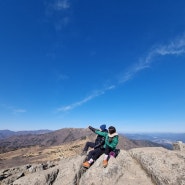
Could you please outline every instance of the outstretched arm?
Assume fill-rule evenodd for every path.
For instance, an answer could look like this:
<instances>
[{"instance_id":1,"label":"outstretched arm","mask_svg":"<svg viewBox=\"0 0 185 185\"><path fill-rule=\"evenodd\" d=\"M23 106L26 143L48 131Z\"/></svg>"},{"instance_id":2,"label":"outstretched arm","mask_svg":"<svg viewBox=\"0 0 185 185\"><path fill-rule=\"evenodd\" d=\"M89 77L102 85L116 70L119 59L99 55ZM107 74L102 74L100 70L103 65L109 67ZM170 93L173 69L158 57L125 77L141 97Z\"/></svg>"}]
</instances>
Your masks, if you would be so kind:
<instances>
[{"instance_id":1,"label":"outstretched arm","mask_svg":"<svg viewBox=\"0 0 185 185\"><path fill-rule=\"evenodd\" d=\"M95 133L95 131L96 131L98 130L90 126L88 128Z\"/></svg>"},{"instance_id":2,"label":"outstretched arm","mask_svg":"<svg viewBox=\"0 0 185 185\"><path fill-rule=\"evenodd\" d=\"M106 135L109 133L98 131L100 130L96 130L95 133L101 136L106 137Z\"/></svg>"}]
</instances>

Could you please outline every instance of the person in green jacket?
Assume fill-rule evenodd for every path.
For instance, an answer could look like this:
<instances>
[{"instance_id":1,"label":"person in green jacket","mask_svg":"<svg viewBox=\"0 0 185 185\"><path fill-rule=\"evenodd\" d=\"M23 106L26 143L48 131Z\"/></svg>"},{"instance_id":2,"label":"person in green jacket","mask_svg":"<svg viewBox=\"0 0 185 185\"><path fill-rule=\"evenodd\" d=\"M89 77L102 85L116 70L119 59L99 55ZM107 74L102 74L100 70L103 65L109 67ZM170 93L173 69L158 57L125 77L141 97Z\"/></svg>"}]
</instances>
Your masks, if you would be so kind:
<instances>
[{"instance_id":1,"label":"person in green jacket","mask_svg":"<svg viewBox=\"0 0 185 185\"><path fill-rule=\"evenodd\" d=\"M90 167L93 162L99 158L103 153L105 154L103 162L103 167L107 167L108 163L108 157L110 152L115 150L118 143L118 134L116 132L116 128L112 126L111 125L108 129L108 133L99 131L94 128L90 126L89 125L89 129L96 133L97 134L103 136L105 138L104 145L103 143L102 147L95 149L89 152L88 156L87 157L87 162L86 160L83 164L83 167L88 168Z\"/></svg>"}]
</instances>

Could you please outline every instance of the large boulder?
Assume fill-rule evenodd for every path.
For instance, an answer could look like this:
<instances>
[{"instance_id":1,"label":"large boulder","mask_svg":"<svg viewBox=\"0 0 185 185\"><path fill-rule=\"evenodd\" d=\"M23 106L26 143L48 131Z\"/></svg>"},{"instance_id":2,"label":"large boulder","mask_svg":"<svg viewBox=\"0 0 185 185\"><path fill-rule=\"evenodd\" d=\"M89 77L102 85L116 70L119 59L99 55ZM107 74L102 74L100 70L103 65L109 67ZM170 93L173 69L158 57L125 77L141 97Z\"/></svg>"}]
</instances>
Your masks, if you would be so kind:
<instances>
[{"instance_id":1,"label":"large boulder","mask_svg":"<svg viewBox=\"0 0 185 185\"><path fill-rule=\"evenodd\" d=\"M43 171L41 172L43 173L38 172L36 173L30 174L21 178L20 178L12 183L14 184L12 185L49 185L53 184L54 180L55 181L58 174L59 170L58 168L53 168Z\"/></svg>"},{"instance_id":2,"label":"large boulder","mask_svg":"<svg viewBox=\"0 0 185 185\"><path fill-rule=\"evenodd\" d=\"M77 156L76 157L68 158L62 158L58 165L49 169L40 171L30 174L18 179L19 180L14 181L13 185L52 185L70 185L77 184L79 178L78 176L81 166L82 163L85 157Z\"/></svg>"},{"instance_id":3,"label":"large boulder","mask_svg":"<svg viewBox=\"0 0 185 185\"><path fill-rule=\"evenodd\" d=\"M129 151L131 155L142 167L157 185L185 185L185 152L167 150L163 148L141 148L137 149L133 149Z\"/></svg>"},{"instance_id":4,"label":"large boulder","mask_svg":"<svg viewBox=\"0 0 185 185\"><path fill-rule=\"evenodd\" d=\"M107 168L103 168L102 163L103 159L103 155L88 169L86 173L84 173L80 180L80 185L105 185L109 184L120 185L149 185L153 185L153 181L152 183L150 176L149 178L146 173L141 167L139 163L138 163L134 160L132 158L127 151L122 150L116 158L111 157L108 164Z\"/></svg>"},{"instance_id":5,"label":"large boulder","mask_svg":"<svg viewBox=\"0 0 185 185\"><path fill-rule=\"evenodd\" d=\"M173 144L173 150L185 151L185 143L181 142L183 141L178 141L174 143Z\"/></svg>"}]
</instances>

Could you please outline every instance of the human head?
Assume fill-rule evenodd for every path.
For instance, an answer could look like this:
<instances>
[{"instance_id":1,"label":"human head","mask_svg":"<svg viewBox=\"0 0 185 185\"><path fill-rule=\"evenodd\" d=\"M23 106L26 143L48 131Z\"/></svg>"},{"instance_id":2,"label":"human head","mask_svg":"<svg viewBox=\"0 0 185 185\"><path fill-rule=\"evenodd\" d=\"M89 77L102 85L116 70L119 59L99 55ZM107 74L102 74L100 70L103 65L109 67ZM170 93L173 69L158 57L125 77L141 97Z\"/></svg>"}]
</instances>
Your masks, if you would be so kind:
<instances>
[{"instance_id":1,"label":"human head","mask_svg":"<svg viewBox=\"0 0 185 185\"><path fill-rule=\"evenodd\" d=\"M100 126L101 131L105 131L106 129L106 125L104 124Z\"/></svg>"},{"instance_id":2,"label":"human head","mask_svg":"<svg viewBox=\"0 0 185 185\"><path fill-rule=\"evenodd\" d=\"M108 129L109 133L112 134L116 132L116 128L112 126L111 125Z\"/></svg>"}]
</instances>

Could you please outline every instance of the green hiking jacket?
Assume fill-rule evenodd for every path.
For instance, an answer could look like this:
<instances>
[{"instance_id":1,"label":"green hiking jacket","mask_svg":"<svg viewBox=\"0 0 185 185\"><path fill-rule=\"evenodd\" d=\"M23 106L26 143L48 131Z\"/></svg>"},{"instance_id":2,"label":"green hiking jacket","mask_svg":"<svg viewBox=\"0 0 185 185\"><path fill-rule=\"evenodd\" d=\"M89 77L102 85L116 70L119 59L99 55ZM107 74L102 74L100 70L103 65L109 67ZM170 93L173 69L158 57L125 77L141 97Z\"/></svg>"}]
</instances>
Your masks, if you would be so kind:
<instances>
[{"instance_id":1,"label":"green hiking jacket","mask_svg":"<svg viewBox=\"0 0 185 185\"><path fill-rule=\"evenodd\" d=\"M111 135L109 133L105 132L103 132L96 130L95 133L104 137L105 137L105 143L103 147L106 148L107 145L113 149L113 151L116 147L118 143L118 135L119 134L115 133ZM113 138L111 142L109 142L109 137L112 137Z\"/></svg>"}]
</instances>

